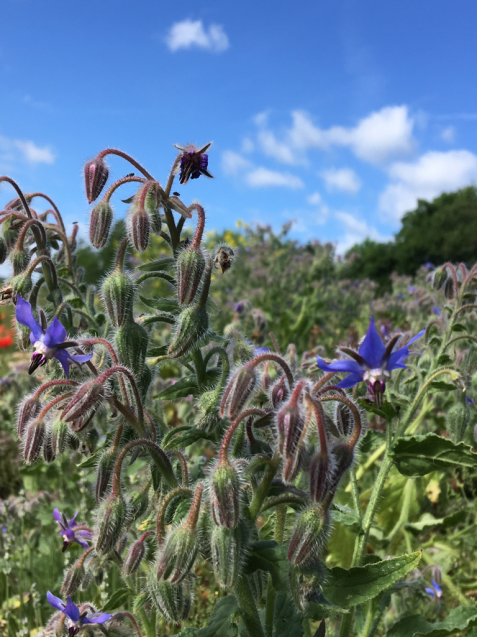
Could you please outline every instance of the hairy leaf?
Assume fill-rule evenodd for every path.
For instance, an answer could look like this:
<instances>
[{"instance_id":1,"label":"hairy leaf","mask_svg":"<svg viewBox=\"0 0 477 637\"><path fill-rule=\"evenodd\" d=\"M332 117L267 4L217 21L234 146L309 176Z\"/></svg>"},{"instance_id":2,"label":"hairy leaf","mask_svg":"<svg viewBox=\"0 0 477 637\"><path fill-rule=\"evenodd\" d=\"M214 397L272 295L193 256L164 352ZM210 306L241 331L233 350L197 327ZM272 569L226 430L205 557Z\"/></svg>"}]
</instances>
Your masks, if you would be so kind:
<instances>
[{"instance_id":1,"label":"hairy leaf","mask_svg":"<svg viewBox=\"0 0 477 637\"><path fill-rule=\"evenodd\" d=\"M434 471L451 467L458 467L477 468L477 454L472 451L471 447L463 442L456 444L449 439L433 433L427 434L398 438L392 449L395 464L400 472L406 476L422 476Z\"/></svg>"},{"instance_id":2,"label":"hairy leaf","mask_svg":"<svg viewBox=\"0 0 477 637\"><path fill-rule=\"evenodd\" d=\"M127 587L121 588L115 591L111 596L103 607L101 612L109 612L118 608L124 605L128 598L128 597L133 595L133 592Z\"/></svg>"},{"instance_id":3,"label":"hairy leaf","mask_svg":"<svg viewBox=\"0 0 477 637\"><path fill-rule=\"evenodd\" d=\"M403 618L391 627L387 634L387 637L420 637L424 635L427 637L444 637L456 634L457 631L463 630L477 622L477 608L473 607L464 607L460 606L451 610L449 614L445 620L441 622L430 623L421 615L413 615Z\"/></svg>"}]
</instances>

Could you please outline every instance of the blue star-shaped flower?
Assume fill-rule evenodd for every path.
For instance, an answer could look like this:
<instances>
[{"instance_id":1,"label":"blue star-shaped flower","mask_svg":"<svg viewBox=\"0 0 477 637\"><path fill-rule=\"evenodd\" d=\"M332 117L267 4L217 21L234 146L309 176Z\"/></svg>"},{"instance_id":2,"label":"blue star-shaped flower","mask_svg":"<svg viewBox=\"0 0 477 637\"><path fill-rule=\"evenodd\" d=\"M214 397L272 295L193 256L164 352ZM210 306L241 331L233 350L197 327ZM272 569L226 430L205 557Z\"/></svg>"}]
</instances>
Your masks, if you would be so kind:
<instances>
[{"instance_id":1,"label":"blue star-shaped flower","mask_svg":"<svg viewBox=\"0 0 477 637\"><path fill-rule=\"evenodd\" d=\"M404 360L409 354L409 346L424 334L425 329L415 336L403 347L395 351L393 349L401 335L394 336L385 346L376 328L372 316L368 330L357 352L347 347L338 348L344 353L351 357L351 359L338 360L328 364L321 358L317 356L317 364L320 369L326 372L347 372L349 375L336 385L342 388L350 388L363 381L367 383L369 392L374 396L377 407L381 406L386 381L390 376L391 370L405 368Z\"/></svg>"},{"instance_id":2,"label":"blue star-shaped flower","mask_svg":"<svg viewBox=\"0 0 477 637\"><path fill-rule=\"evenodd\" d=\"M109 620L113 615L106 613L94 613L88 616L86 612L81 613L78 607L74 604L69 596L67 598L67 603L65 603L49 591L47 593L47 598L50 605L54 608L62 612L70 619L71 623L69 627L69 635L72 636L76 635L84 624L102 624Z\"/></svg>"},{"instance_id":3,"label":"blue star-shaped flower","mask_svg":"<svg viewBox=\"0 0 477 637\"><path fill-rule=\"evenodd\" d=\"M177 145L174 146L183 152L180 162L180 173L179 178L180 184L185 184L189 179L197 179L201 174L211 178L213 177L208 170L208 155L206 152L210 147L212 143L208 143L200 149L191 144L181 147Z\"/></svg>"},{"instance_id":4,"label":"blue star-shaped flower","mask_svg":"<svg viewBox=\"0 0 477 637\"><path fill-rule=\"evenodd\" d=\"M50 326L44 331L40 324L36 321L32 313L31 304L18 295L17 300L15 316L17 321L22 325L28 327L31 331L30 340L34 347L35 351L32 356L29 374L31 374L40 366L45 365L47 361L54 357L60 362L67 377L69 376L69 372L70 360L80 364L88 361L92 358L92 354L86 355L79 355L73 356L67 351L64 345L67 334L65 327L61 324L56 316Z\"/></svg>"},{"instance_id":5,"label":"blue star-shaped flower","mask_svg":"<svg viewBox=\"0 0 477 637\"><path fill-rule=\"evenodd\" d=\"M440 599L443 595L442 589L441 588L433 578L432 581L432 587L427 587L426 586L425 591L435 599Z\"/></svg>"},{"instance_id":6,"label":"blue star-shaped flower","mask_svg":"<svg viewBox=\"0 0 477 637\"><path fill-rule=\"evenodd\" d=\"M60 526L59 534L64 536L63 539L63 551L65 551L68 546L74 542L76 542L84 548L88 548L89 546L86 540L92 538L92 533L84 529L74 530L77 526L76 519L79 511L77 511L72 519L68 521L65 515L60 513L58 508L54 509L53 516Z\"/></svg>"}]
</instances>

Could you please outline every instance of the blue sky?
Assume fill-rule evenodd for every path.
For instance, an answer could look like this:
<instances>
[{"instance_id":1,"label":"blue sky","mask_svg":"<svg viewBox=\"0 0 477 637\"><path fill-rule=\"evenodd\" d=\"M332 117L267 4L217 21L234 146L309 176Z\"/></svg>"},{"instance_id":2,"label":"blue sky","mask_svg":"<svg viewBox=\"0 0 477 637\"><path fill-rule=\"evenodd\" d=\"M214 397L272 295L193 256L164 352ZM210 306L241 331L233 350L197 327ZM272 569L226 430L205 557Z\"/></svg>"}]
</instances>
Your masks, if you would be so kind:
<instances>
[{"instance_id":1,"label":"blue sky","mask_svg":"<svg viewBox=\"0 0 477 637\"><path fill-rule=\"evenodd\" d=\"M175 155L172 144L213 142L208 161L215 180L201 178L178 189L186 204L197 198L206 207L208 229L233 227L237 221L270 223L277 229L286 221L294 219L292 235L303 242L312 238L336 242L339 253L367 236L385 240L398 230L402 214L415 206L418 197L427 198L477 182L477 84L475 80L477 4L471 0L400 0L399 4L374 0L223 1L167 3L158 1L86 0L0 0L2 31L0 50L0 171L17 179L26 193L41 189L55 200L69 222L78 221L86 232L89 212L81 176L83 162L109 145L131 153L163 183ZM109 161L114 179L132 171L127 164L116 157ZM119 200L133 193L126 190L116 200L116 217L124 215L125 207ZM0 205L14 196L6 185L0 190Z\"/></svg>"}]
</instances>

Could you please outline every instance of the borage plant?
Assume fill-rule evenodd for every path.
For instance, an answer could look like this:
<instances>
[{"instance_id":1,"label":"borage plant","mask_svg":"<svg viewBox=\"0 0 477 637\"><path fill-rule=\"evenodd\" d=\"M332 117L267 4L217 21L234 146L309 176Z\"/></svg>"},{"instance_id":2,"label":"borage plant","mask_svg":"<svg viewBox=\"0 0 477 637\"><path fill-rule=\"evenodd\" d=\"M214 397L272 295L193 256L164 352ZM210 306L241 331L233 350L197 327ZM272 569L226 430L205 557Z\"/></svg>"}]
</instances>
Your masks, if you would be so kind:
<instances>
[{"instance_id":1,"label":"borage plant","mask_svg":"<svg viewBox=\"0 0 477 637\"><path fill-rule=\"evenodd\" d=\"M395 557L386 551L408 522L405 511L380 547L368 543L391 469L411 478L458 465L477 467L476 456L463 441L469 417L468 379L455 362L461 344L474 339L465 320L475 310L475 269L445 265L434 274L436 287L444 287L449 301L445 314L417 335L393 333L384 344L372 321L358 351L341 346L338 361L298 362L282 355L272 333L273 350L256 349L234 328L221 335L211 330L209 294L214 267L226 273L236 255L228 245L220 245L212 256L202 244L206 213L200 203L185 204L171 188L178 172L181 185L208 173L208 144L200 149L190 146L180 148L164 188L143 166L121 151L106 149L84 167L88 202L96 202L110 176L104 157L111 153L128 160L142 176L128 175L113 183L91 211L90 241L98 249L106 244L113 217L111 197L122 184L138 183L127 214L127 235L120 244L112 271L105 277L100 291L84 284L75 257L77 225L68 237L60 212L51 199L41 193L24 194L13 180L6 178L19 195L2 211L3 236L0 242L2 261L9 255L14 275L1 291L2 302L16 304L18 346L26 350L34 346L29 374L41 374L41 384L23 400L17 412L25 462L52 461L67 450L94 454L81 464L96 469L96 505L91 524L80 524L54 509L65 551L74 542L85 550L65 574L60 598L48 592L48 601L55 610L42 635L137 635L180 634L184 637L231 636L270 637L335 634L372 636L378 633L392 594L405 589L403 578L417 567L421 557L406 534L408 553ZM430 432L415 436L438 391L461 393L453 417L453 440ZM222 591L205 628L188 625L195 591L204 585L194 569L206 563ZM87 588L96 572L119 568L124 583L101 609L88 602L75 604L71 599ZM350 571L327 563L327 543L333 524L345 524L356 536ZM162 239L170 254L141 264L134 273L124 266L128 249L144 253L155 234ZM378 418L387 438L361 466L359 446L367 434L366 413ZM184 370L180 380L151 397L151 380L173 361ZM183 421L169 423L161 404L193 396L196 400ZM168 298L146 298L138 294L142 284L156 277L168 283L171 294ZM425 595L442 596L438 569L433 569L433 580L417 583ZM197 214L197 224L192 239L181 238L184 222ZM410 345L422 336L426 353L416 363ZM393 625L390 635L409 635L407 617ZM30 204L40 196L53 207L38 215ZM365 468L373 486L367 493L359 493ZM133 490L125 474L126 463L137 474ZM477 611L469 607L464 628L477 618Z\"/></svg>"}]
</instances>

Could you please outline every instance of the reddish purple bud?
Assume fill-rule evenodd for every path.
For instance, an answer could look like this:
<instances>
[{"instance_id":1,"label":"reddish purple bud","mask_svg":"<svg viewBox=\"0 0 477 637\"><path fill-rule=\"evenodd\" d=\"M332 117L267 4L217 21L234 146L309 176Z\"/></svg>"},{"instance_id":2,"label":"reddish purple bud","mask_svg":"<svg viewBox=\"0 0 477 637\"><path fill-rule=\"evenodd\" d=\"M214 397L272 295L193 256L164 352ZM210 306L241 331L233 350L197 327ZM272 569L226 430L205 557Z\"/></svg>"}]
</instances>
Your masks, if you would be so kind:
<instances>
[{"instance_id":1,"label":"reddish purple bud","mask_svg":"<svg viewBox=\"0 0 477 637\"><path fill-rule=\"evenodd\" d=\"M31 464L37 460L41 451L43 445L45 434L45 427L44 420L37 418L29 423L25 430L23 437L23 453L26 464Z\"/></svg>"},{"instance_id":2,"label":"reddish purple bud","mask_svg":"<svg viewBox=\"0 0 477 637\"><path fill-rule=\"evenodd\" d=\"M65 422L71 422L85 415L89 410L98 408L105 396L105 391L104 386L95 379L94 379L85 383L79 388L65 408L62 415Z\"/></svg>"},{"instance_id":3,"label":"reddish purple bud","mask_svg":"<svg viewBox=\"0 0 477 637\"><path fill-rule=\"evenodd\" d=\"M295 453L299 440L305 424L305 411L300 400L300 394L304 384L300 382L295 389L289 401L280 410L277 414L278 447L281 454L284 458L288 458Z\"/></svg>"},{"instance_id":4,"label":"reddish purple bud","mask_svg":"<svg viewBox=\"0 0 477 637\"><path fill-rule=\"evenodd\" d=\"M24 399L20 404L17 415L17 431L19 438L22 438L23 434L28 423L37 417L41 410L42 406L40 400L36 399L31 396Z\"/></svg>"},{"instance_id":5,"label":"reddish purple bud","mask_svg":"<svg viewBox=\"0 0 477 637\"><path fill-rule=\"evenodd\" d=\"M347 406L342 403L338 402L336 410L336 425L340 434L345 437L349 436L353 430L354 426L354 419L350 410Z\"/></svg>"},{"instance_id":6,"label":"reddish purple bud","mask_svg":"<svg viewBox=\"0 0 477 637\"><path fill-rule=\"evenodd\" d=\"M111 205L106 201L101 201L92 209L90 220L89 234L91 244L96 248L103 248L108 241L110 229L113 218L113 211Z\"/></svg>"},{"instance_id":7,"label":"reddish purple bud","mask_svg":"<svg viewBox=\"0 0 477 637\"><path fill-rule=\"evenodd\" d=\"M89 161L85 164L84 170L86 193L89 204L96 200L101 193L109 175L109 170L103 158L97 157L93 160Z\"/></svg>"},{"instance_id":8,"label":"reddish purple bud","mask_svg":"<svg viewBox=\"0 0 477 637\"><path fill-rule=\"evenodd\" d=\"M97 469L97 477L95 489L96 502L100 502L106 494L111 485L114 466L117 454L114 450L110 448L102 455L98 462Z\"/></svg>"},{"instance_id":9,"label":"reddish purple bud","mask_svg":"<svg viewBox=\"0 0 477 637\"><path fill-rule=\"evenodd\" d=\"M330 458L327 452L321 451L316 454L312 461L310 469L310 495L313 500L318 503L322 503L330 490L331 485L330 481L331 475Z\"/></svg>"},{"instance_id":10,"label":"reddish purple bud","mask_svg":"<svg viewBox=\"0 0 477 637\"><path fill-rule=\"evenodd\" d=\"M65 575L61 589L61 593L64 595L71 596L79 589L85 579L86 575L83 556L81 556L68 570Z\"/></svg>"},{"instance_id":11,"label":"reddish purple bud","mask_svg":"<svg viewBox=\"0 0 477 637\"><path fill-rule=\"evenodd\" d=\"M125 576L129 576L137 571L144 557L145 553L145 544L143 538L141 537L130 546L128 553L123 563L123 573Z\"/></svg>"},{"instance_id":12,"label":"reddish purple bud","mask_svg":"<svg viewBox=\"0 0 477 637\"><path fill-rule=\"evenodd\" d=\"M298 520L289 544L288 557L289 561L296 566L304 566L313 562L319 558L324 547L327 538L329 523L326 512L319 506L308 509L303 512Z\"/></svg>"},{"instance_id":13,"label":"reddish purple bud","mask_svg":"<svg viewBox=\"0 0 477 637\"><path fill-rule=\"evenodd\" d=\"M129 512L127 504L121 495L116 495L113 493L102 503L97 512L97 526L95 535L96 539L95 549L98 554L103 555L113 550L121 535L124 526L127 522L129 517Z\"/></svg>"},{"instance_id":14,"label":"reddish purple bud","mask_svg":"<svg viewBox=\"0 0 477 637\"><path fill-rule=\"evenodd\" d=\"M290 394L286 380L286 375L284 375L271 387L269 397L270 403L274 409L277 409L284 401L288 400Z\"/></svg>"},{"instance_id":15,"label":"reddish purple bud","mask_svg":"<svg viewBox=\"0 0 477 637\"><path fill-rule=\"evenodd\" d=\"M143 209L136 209L128 218L128 232L130 240L138 252L142 252L147 249L149 242L151 227L151 222L148 213Z\"/></svg>"},{"instance_id":16,"label":"reddish purple bud","mask_svg":"<svg viewBox=\"0 0 477 637\"><path fill-rule=\"evenodd\" d=\"M336 443L331 450L333 470L331 478L331 488L335 490L337 487L341 479L349 468L352 466L354 459L354 453L352 448L347 443Z\"/></svg>"},{"instance_id":17,"label":"reddish purple bud","mask_svg":"<svg viewBox=\"0 0 477 637\"><path fill-rule=\"evenodd\" d=\"M193 302L198 290L206 266L206 262L202 252L199 248L195 248L188 247L181 252L177 259L177 297L180 305L188 305Z\"/></svg>"},{"instance_id":18,"label":"reddish purple bud","mask_svg":"<svg viewBox=\"0 0 477 637\"><path fill-rule=\"evenodd\" d=\"M251 396L257 384L257 375L254 367L250 365L245 365L236 371L230 380L226 388L221 402L220 417L226 416L233 420L239 414L246 403Z\"/></svg>"}]
</instances>

